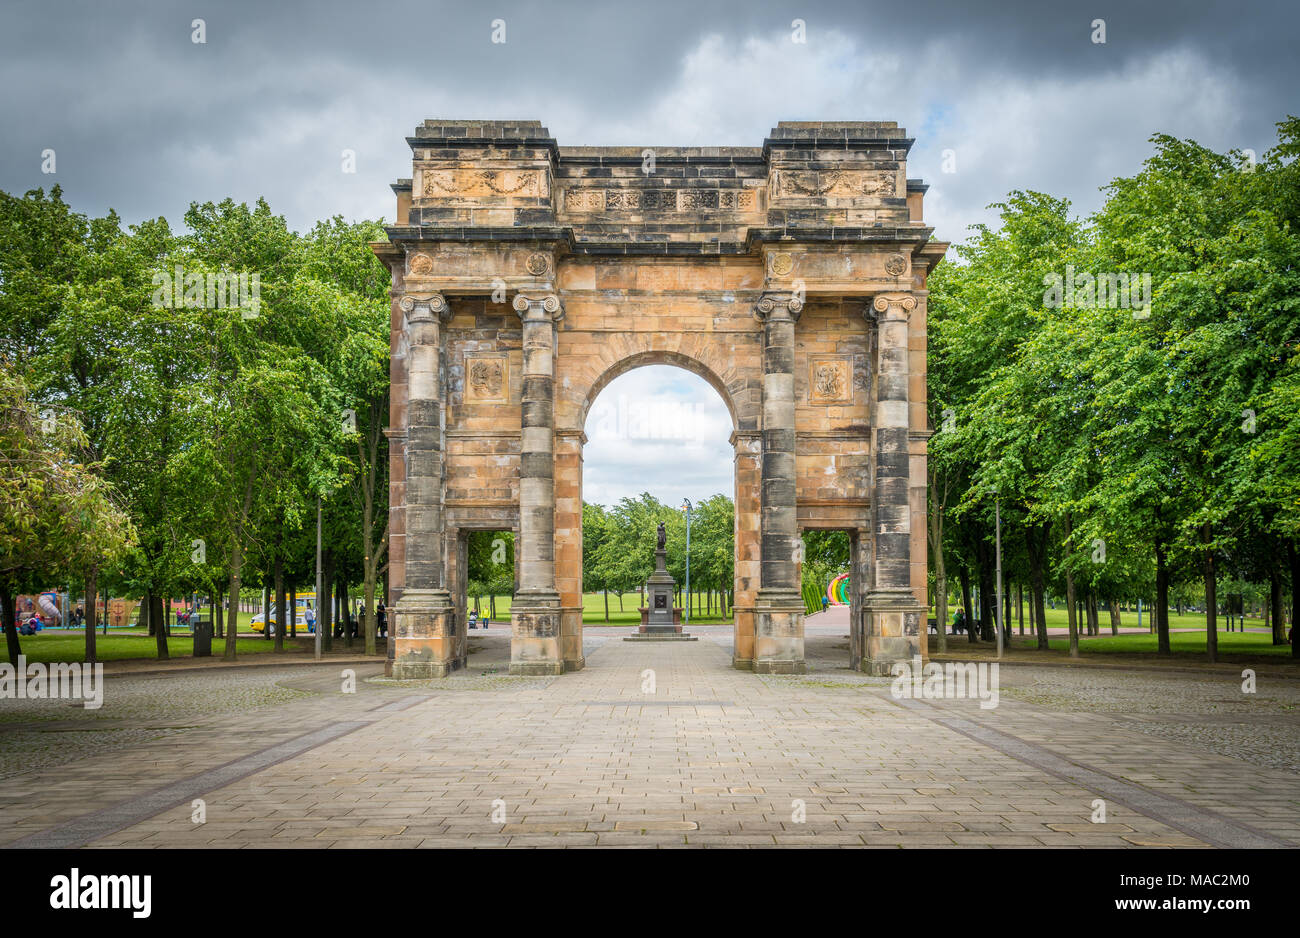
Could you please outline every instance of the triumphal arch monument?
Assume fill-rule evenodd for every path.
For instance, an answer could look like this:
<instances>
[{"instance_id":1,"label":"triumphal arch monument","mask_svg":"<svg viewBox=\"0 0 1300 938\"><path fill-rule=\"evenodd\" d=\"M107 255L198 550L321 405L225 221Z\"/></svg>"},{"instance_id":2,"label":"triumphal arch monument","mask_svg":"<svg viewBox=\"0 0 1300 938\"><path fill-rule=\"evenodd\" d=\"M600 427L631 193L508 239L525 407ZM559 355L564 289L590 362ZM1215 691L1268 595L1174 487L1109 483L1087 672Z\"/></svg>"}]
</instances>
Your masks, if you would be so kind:
<instances>
[{"instance_id":1,"label":"triumphal arch monument","mask_svg":"<svg viewBox=\"0 0 1300 938\"><path fill-rule=\"evenodd\" d=\"M539 122L429 120L407 139L413 154L412 177L396 182L397 222L374 250L392 272L390 541L391 673L398 678L442 677L466 665L466 537L475 530L515 531L517 588L512 607L511 674L557 674L582 668L582 455L587 409L612 378L654 362L688 368L715 388L731 413L735 467L734 666L770 674L804 671L804 607L800 589L801 530L846 529L852 546L850 665L875 674L926 652L926 277L946 251L922 220L923 183L905 175L911 139L894 122L780 122L760 147L562 147Z\"/></svg>"}]
</instances>

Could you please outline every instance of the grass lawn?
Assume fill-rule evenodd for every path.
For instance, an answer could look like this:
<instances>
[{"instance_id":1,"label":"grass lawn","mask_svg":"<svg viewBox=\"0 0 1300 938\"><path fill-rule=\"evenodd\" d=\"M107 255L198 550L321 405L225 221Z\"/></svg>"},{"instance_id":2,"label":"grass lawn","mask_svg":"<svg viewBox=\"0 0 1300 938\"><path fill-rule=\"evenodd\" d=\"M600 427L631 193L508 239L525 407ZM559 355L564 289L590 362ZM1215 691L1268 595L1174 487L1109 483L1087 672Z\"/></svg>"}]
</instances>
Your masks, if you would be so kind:
<instances>
[{"instance_id":1,"label":"grass lawn","mask_svg":"<svg viewBox=\"0 0 1300 938\"><path fill-rule=\"evenodd\" d=\"M1206 623L1204 613L1186 613L1179 615L1172 610L1169 614L1169 626L1171 630L1185 628L1204 631ZM1049 629L1068 629L1068 610L1059 604L1056 610L1045 606L1045 615ZM1121 611L1120 628L1137 628L1138 624L1136 611ZM1099 623L1103 637L1110 634L1110 616L1107 610L1099 609ZM1019 626L1013 597L1010 623L1013 634L1019 635ZM1238 632L1226 633L1226 619L1221 614L1218 618L1218 631L1221 637L1226 634L1242 634ZM1148 629L1151 625L1150 610L1144 606L1142 616L1142 629ZM1264 628L1262 618L1246 618L1247 628ZM1025 631L1029 635L1028 602L1025 606ZM955 609L949 605L949 624ZM1079 624L1082 636L1083 624L1082 619ZM1234 629L1239 619L1234 616ZM935 612L931 609L932 618Z\"/></svg>"},{"instance_id":2,"label":"grass lawn","mask_svg":"<svg viewBox=\"0 0 1300 938\"><path fill-rule=\"evenodd\" d=\"M1109 614L1103 610L1099 616L1101 634L1092 638L1080 633L1079 644L1081 654L1155 655L1157 651L1157 636L1147 631L1111 636ZM1273 645L1270 632L1259 631L1226 631L1224 618L1219 616L1217 633L1219 654L1291 658L1291 645ZM1203 661L1206 653L1205 614L1186 613L1180 616L1171 611L1169 615L1171 650L1175 656L1187 655ZM1036 649L1036 639L1026 621L1026 634L1021 637L1013 603L1011 627L1013 651L1032 651ZM1067 609L1045 609L1048 629L1068 629ZM968 644L964 635L949 634L948 647L950 653L961 654ZM1048 639L1051 652L1067 652L1069 647L1068 636L1053 636ZM1122 612L1120 628L1137 628L1136 612ZM1261 618L1247 618L1247 628L1262 629L1264 624ZM1150 628L1149 611L1144 608L1142 628ZM935 651L935 637L930 637L931 652ZM991 643L981 643L980 650L992 647ZM1193 631L1174 631L1187 628Z\"/></svg>"},{"instance_id":3,"label":"grass lawn","mask_svg":"<svg viewBox=\"0 0 1300 938\"><path fill-rule=\"evenodd\" d=\"M589 625L632 626L640 624L639 608L641 600L637 592L623 594L623 611L620 610L618 594L611 593L609 597L609 622L605 621L605 601L603 593L589 593L583 595L583 623ZM510 597L498 597L496 601L496 621L508 621L511 602ZM691 621L698 624L721 623L731 623L731 617L718 617L716 610L712 616L692 615ZM480 609L483 615L487 614L489 606L485 597L480 602ZM469 605L473 610L473 599Z\"/></svg>"},{"instance_id":4,"label":"grass lawn","mask_svg":"<svg viewBox=\"0 0 1300 938\"><path fill-rule=\"evenodd\" d=\"M1219 631L1217 644L1219 655L1239 654L1291 656L1291 645L1273 645L1271 637L1268 633L1237 632L1229 633ZM1156 635L1132 634L1113 636L1106 633L1099 636L1087 638L1080 636L1080 652L1097 653L1155 653L1157 649ZM1170 646L1173 653L1197 653L1204 656L1206 649L1206 631L1170 633ZM1049 638L1049 645L1052 649L1068 650L1069 642L1068 638ZM1020 646L1020 638L1014 637L1012 646ZM1033 647L1035 643L1027 637L1025 646Z\"/></svg>"},{"instance_id":5,"label":"grass lawn","mask_svg":"<svg viewBox=\"0 0 1300 938\"><path fill-rule=\"evenodd\" d=\"M85 646L84 632L54 632L44 631L32 636L20 636L20 643L23 655L31 662L75 662L84 660ZM148 635L146 629L110 630L108 637L99 632L96 637L96 654L99 661L134 659L154 659L157 655L156 639ZM176 630L168 639L168 650L171 657L191 656L193 652L193 641L189 634ZM274 652L274 642L241 639L238 648L238 657ZM220 658L225 649L225 639L212 639L212 657ZM7 648L0 646L0 661L9 661Z\"/></svg>"}]
</instances>

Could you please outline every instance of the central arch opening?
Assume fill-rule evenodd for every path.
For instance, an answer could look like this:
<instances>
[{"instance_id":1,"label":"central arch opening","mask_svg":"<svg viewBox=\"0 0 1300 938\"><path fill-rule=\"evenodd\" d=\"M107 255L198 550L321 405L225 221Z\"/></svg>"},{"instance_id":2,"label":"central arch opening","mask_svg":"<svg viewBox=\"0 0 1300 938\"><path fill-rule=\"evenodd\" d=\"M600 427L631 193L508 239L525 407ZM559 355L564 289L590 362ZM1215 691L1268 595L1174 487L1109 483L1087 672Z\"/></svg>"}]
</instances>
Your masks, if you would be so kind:
<instances>
[{"instance_id":1,"label":"central arch opening","mask_svg":"<svg viewBox=\"0 0 1300 938\"><path fill-rule=\"evenodd\" d=\"M610 369L590 394L584 421L585 442L582 453L582 585L584 630L600 641L632 633L642 623L646 581L655 570L656 531L661 522L665 529L666 569L675 581L674 600L684 629L727 646L732 645L736 578L736 460L733 432L735 424L730 405L701 366L646 357L630 360Z\"/></svg>"}]
</instances>

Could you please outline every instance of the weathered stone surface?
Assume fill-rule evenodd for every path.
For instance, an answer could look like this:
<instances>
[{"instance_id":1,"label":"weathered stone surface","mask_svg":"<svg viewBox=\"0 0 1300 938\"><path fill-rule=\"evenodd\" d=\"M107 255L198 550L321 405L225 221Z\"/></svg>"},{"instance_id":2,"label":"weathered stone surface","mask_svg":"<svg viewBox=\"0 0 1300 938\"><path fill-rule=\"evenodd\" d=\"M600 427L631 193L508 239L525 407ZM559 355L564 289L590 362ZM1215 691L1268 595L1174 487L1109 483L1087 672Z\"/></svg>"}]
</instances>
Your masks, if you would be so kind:
<instances>
[{"instance_id":1,"label":"weathered stone surface","mask_svg":"<svg viewBox=\"0 0 1300 938\"><path fill-rule=\"evenodd\" d=\"M465 544L471 530L516 531L518 585L511 670L546 675L582 668L582 448L590 405L610 381L637 366L668 363L693 371L718 391L733 419L736 516L734 665L761 671L795 672L804 666L798 534L808 528L848 530L853 548L851 662L873 670L915 653L916 639L907 627L925 597L925 278L945 252L922 221L923 182L905 178L910 138L893 122L781 122L760 147L560 147L538 121L425 121L411 138L412 176L395 184L398 219L376 251L393 273L390 522L390 601L435 582L452 597L447 640L436 652L455 662L464 646ZM436 653L399 632L398 653ZM447 301L432 326L421 313L436 297Z\"/></svg>"}]
</instances>

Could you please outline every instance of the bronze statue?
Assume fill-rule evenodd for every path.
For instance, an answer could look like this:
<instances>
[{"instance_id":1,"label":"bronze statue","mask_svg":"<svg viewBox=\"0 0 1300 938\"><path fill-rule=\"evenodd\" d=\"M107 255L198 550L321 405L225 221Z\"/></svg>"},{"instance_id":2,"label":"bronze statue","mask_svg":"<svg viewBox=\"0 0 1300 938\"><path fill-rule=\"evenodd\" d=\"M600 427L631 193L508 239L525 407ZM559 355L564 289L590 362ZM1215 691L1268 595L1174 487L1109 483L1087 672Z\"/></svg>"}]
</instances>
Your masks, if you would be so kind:
<instances>
[{"instance_id":1,"label":"bronze statue","mask_svg":"<svg viewBox=\"0 0 1300 938\"><path fill-rule=\"evenodd\" d=\"M666 532L664 523L662 522L658 523L657 535L657 549L661 550L665 549L666 541Z\"/></svg>"}]
</instances>

